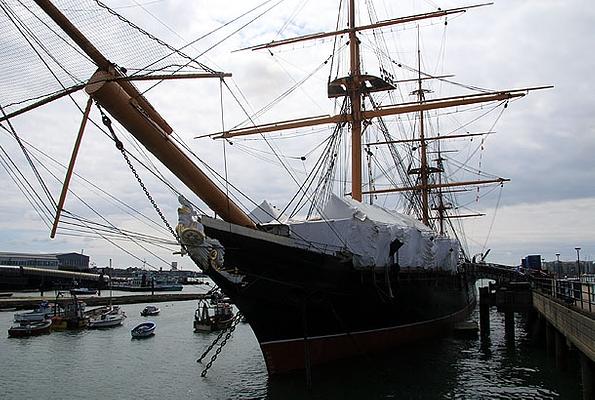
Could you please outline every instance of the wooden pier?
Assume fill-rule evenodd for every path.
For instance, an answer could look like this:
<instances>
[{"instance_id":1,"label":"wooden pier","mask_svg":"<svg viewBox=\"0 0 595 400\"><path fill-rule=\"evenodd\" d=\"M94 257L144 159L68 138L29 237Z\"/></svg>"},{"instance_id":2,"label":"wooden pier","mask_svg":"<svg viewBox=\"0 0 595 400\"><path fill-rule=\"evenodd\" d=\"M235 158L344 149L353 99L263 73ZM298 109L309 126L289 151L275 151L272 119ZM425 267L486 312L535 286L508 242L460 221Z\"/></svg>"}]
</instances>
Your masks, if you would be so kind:
<instances>
[{"instance_id":1,"label":"wooden pier","mask_svg":"<svg viewBox=\"0 0 595 400\"><path fill-rule=\"evenodd\" d=\"M494 306L505 315L505 339L514 341L514 313L537 313L537 331L545 331L545 345L547 354L554 356L555 367L562 371L568 367L569 351L573 350L578 355L581 372L583 400L595 400L595 294L593 290L593 282L582 282L577 280L557 279L548 277L514 274L509 270L500 275L499 269L487 266L482 272L482 265L472 265L473 274L481 278L495 279L498 283L480 288L480 330L482 338L490 335L489 308Z\"/></svg>"}]
</instances>

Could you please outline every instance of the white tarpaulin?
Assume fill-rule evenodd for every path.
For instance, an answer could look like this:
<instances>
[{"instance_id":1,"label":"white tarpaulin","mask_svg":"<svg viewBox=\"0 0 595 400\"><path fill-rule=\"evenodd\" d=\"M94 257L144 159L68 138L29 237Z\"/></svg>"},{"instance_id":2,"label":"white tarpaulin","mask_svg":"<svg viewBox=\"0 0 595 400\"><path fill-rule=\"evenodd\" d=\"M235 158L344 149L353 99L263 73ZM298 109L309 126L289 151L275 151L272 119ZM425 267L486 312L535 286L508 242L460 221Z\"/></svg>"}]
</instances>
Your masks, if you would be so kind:
<instances>
[{"instance_id":1,"label":"white tarpaulin","mask_svg":"<svg viewBox=\"0 0 595 400\"><path fill-rule=\"evenodd\" d=\"M372 205L368 205L345 198L343 199L333 196L329 201L322 213L323 219L299 222L295 221L288 222L291 237L301 241L311 242L320 248L344 248L353 254L353 263L356 268L382 268L393 264L389 253L391 245L396 239L403 244L398 251L398 263L401 268L412 267L456 271L460 248L456 240L441 236L420 222L408 216Z\"/></svg>"}]
</instances>

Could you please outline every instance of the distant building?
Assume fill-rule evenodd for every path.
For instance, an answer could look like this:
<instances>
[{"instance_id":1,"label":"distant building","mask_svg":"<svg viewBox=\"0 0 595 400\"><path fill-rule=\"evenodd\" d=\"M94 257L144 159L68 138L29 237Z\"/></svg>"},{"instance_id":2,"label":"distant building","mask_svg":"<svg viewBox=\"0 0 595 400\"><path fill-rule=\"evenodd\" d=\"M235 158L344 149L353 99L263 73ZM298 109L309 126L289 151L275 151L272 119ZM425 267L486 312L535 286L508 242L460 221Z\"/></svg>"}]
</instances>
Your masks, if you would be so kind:
<instances>
[{"instance_id":1,"label":"distant building","mask_svg":"<svg viewBox=\"0 0 595 400\"><path fill-rule=\"evenodd\" d=\"M55 269L75 271L85 271L89 269L89 256L78 253L66 253L44 254L20 253L16 253L0 252L0 265L44 268L49 269Z\"/></svg>"},{"instance_id":2,"label":"distant building","mask_svg":"<svg viewBox=\"0 0 595 400\"><path fill-rule=\"evenodd\" d=\"M549 261L543 263L543 269L548 271L562 276L575 277L578 275L578 268L577 261ZM580 261L580 266L581 274L595 274L595 263L592 261Z\"/></svg>"}]
</instances>

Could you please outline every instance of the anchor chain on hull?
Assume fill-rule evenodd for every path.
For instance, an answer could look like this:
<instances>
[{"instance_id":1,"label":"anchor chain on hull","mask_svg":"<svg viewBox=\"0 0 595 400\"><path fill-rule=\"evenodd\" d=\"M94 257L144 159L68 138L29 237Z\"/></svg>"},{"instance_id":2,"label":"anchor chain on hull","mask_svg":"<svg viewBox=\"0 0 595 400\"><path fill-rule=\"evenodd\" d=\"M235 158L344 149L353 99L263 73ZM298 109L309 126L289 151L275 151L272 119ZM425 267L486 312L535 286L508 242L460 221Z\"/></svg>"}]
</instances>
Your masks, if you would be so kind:
<instances>
[{"instance_id":1,"label":"anchor chain on hull","mask_svg":"<svg viewBox=\"0 0 595 400\"><path fill-rule=\"evenodd\" d=\"M196 361L200 363L208 354L222 337L225 334L224 338L201 373L201 377L205 377L208 371L212 366L221 352L223 348L231 337L237 326L242 319L242 313L238 312L235 317L230 327L224 329L201 356L201 357Z\"/></svg>"}]
</instances>

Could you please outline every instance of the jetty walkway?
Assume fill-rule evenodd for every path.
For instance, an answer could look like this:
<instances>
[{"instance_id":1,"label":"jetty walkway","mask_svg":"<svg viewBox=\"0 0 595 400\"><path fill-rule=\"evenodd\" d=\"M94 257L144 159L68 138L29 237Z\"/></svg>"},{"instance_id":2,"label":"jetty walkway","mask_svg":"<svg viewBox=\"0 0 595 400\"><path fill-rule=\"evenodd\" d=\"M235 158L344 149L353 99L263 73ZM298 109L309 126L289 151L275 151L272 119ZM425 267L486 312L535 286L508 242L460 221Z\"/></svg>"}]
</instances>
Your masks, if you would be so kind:
<instances>
[{"instance_id":1,"label":"jetty walkway","mask_svg":"<svg viewBox=\"0 0 595 400\"><path fill-rule=\"evenodd\" d=\"M545 345L547 354L553 356L556 369L566 370L571 352L577 356L580 364L583 393L583 399L595 400L595 276L584 276L572 278L561 278L538 274L524 274L512 268L490 264L466 264L468 274L477 279L481 278L494 279L496 283L480 289L480 324L482 336L489 335L489 307L494 306L505 315L505 335L514 341L514 313L519 312L536 314L536 330L545 333Z\"/></svg>"}]
</instances>

